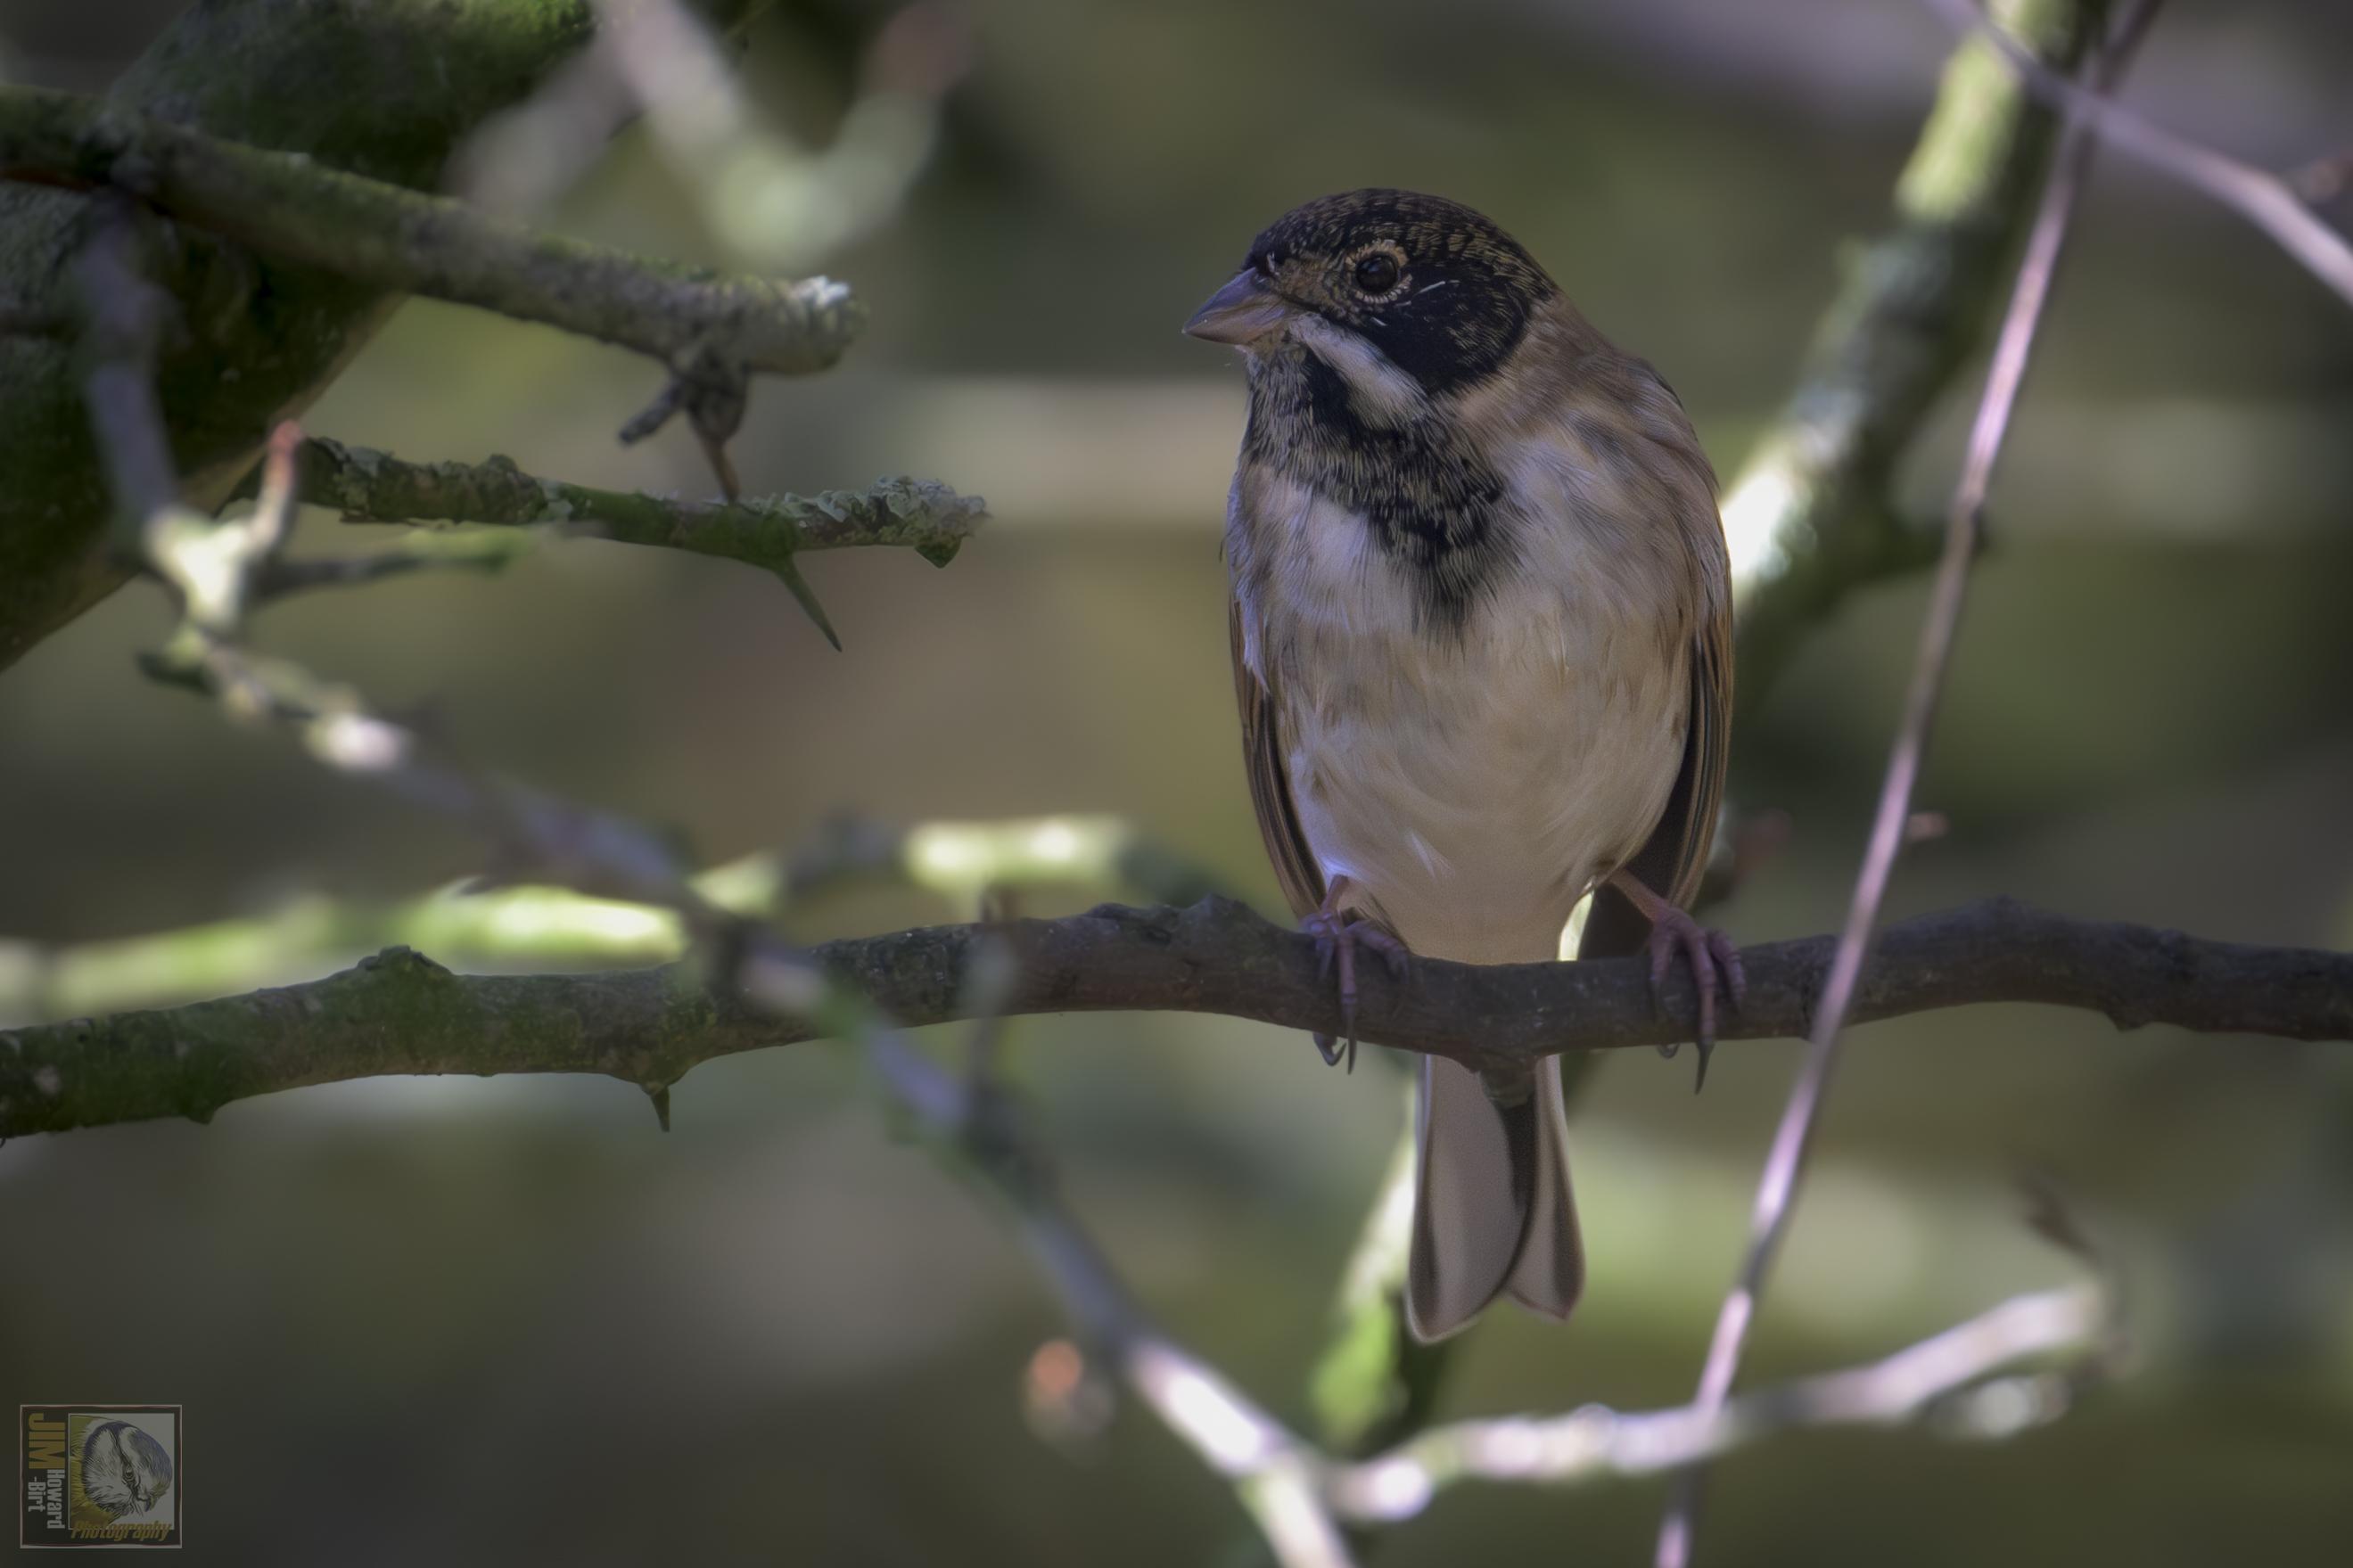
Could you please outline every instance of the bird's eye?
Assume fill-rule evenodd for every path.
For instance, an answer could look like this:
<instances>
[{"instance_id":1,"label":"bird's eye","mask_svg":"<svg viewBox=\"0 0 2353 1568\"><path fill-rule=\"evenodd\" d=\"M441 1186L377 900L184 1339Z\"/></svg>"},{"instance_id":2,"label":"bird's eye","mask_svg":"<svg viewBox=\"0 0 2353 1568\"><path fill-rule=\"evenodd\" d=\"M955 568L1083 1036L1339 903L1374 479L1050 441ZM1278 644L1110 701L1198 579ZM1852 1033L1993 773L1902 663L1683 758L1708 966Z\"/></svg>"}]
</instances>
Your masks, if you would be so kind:
<instances>
[{"instance_id":1,"label":"bird's eye","mask_svg":"<svg viewBox=\"0 0 2353 1568\"><path fill-rule=\"evenodd\" d=\"M1356 262L1353 273L1354 284L1359 291L1369 296L1385 295L1397 286L1400 272L1398 258L1386 251L1377 250L1367 253Z\"/></svg>"}]
</instances>

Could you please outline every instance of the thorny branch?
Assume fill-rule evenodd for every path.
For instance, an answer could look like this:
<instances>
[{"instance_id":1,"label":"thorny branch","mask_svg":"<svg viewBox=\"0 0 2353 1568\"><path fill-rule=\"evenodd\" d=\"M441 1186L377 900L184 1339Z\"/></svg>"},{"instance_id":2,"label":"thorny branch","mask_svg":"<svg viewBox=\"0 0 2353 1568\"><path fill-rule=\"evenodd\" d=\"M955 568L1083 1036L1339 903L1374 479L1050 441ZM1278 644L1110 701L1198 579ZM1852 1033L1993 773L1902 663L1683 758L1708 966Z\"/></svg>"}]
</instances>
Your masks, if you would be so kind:
<instances>
[{"instance_id":1,"label":"thorny branch","mask_svg":"<svg viewBox=\"0 0 2353 1568\"><path fill-rule=\"evenodd\" d=\"M311 437L295 453L301 500L337 510L348 522L404 523L441 521L516 526L556 524L628 544L664 547L730 559L772 571L803 552L879 546L910 548L937 566L951 561L986 517L986 502L932 481L887 478L862 490L758 497L733 503L699 501L579 485L530 475L501 456L479 463L421 463Z\"/></svg>"},{"instance_id":2,"label":"thorny branch","mask_svg":"<svg viewBox=\"0 0 2353 1568\"><path fill-rule=\"evenodd\" d=\"M1767 1157L1754 1205L1748 1243L1734 1284L1724 1300L1703 1368L1694 1405L1713 1415L1728 1400L1756 1310L1794 1211L1796 1194L1871 952L1885 893L1912 816L1913 794L1932 733L1978 545L1986 499L2025 375L2081 184L2095 145L2087 112L2073 106L2109 91L2138 44L2157 9L2157 0L2140 0L2128 7L2113 39L2094 50L2087 73L2094 85L2090 99L2072 99L1997 342L1961 472L1947 513L1944 549L1921 630L1915 664L1849 910L1810 1031L1808 1050ZM1696 1466L1682 1473L1672 1490L1654 1555L1658 1568L1683 1568L1690 1559L1705 1472ZM2001 47L2017 58L2031 58L1993 29Z\"/></svg>"},{"instance_id":3,"label":"thorny branch","mask_svg":"<svg viewBox=\"0 0 2353 1568\"><path fill-rule=\"evenodd\" d=\"M732 1009L704 995L691 967L574 975L458 975L408 953L302 984L164 1009L16 1028L0 1038L0 1136L165 1116L208 1117L226 1103L282 1089L389 1073L594 1072L637 1083L673 1081L704 1059L826 1037L821 1022L782 1023ZM808 968L910 1026L973 1019L977 947L1008 939L1020 959L995 1006L1003 1016L1150 1011L1215 1013L1303 1031L1331 1028L1337 1005L1309 940L1220 898L1179 910L1104 907L1056 920L933 927L832 942L807 951ZM2076 921L1997 899L1892 926L1862 975L1850 1023L1999 1001L2095 1011L2127 1027L2148 1025L2316 1040L2353 1040L2353 954L2232 945L2140 926ZM1417 958L1407 978L1367 980L1359 1012L1366 1041L1493 1068L1552 1054L1652 1047L1689 1037L1695 1001L1687 976L1670 982L1664 1012L1653 1008L1640 960L1480 966ZM1837 943L1819 936L1748 947L1749 1000L1723 1030L1725 1040L1804 1035ZM621 868L664 889L646 860L662 847L556 816L508 853L524 873L609 887ZM617 868L608 842L631 851Z\"/></svg>"},{"instance_id":4,"label":"thorny branch","mask_svg":"<svg viewBox=\"0 0 2353 1568\"><path fill-rule=\"evenodd\" d=\"M670 548L750 563L776 576L837 650L841 641L795 559L804 552L871 546L910 547L937 566L947 564L986 516L986 503L936 483L902 478L883 479L863 491L828 490L808 498L786 495L701 502L583 486L533 477L498 455L480 464L408 462L372 450L312 437L296 453L301 500L338 509L352 522L448 521L575 529L624 543ZM733 472L722 450L708 454L731 490Z\"/></svg>"}]
</instances>

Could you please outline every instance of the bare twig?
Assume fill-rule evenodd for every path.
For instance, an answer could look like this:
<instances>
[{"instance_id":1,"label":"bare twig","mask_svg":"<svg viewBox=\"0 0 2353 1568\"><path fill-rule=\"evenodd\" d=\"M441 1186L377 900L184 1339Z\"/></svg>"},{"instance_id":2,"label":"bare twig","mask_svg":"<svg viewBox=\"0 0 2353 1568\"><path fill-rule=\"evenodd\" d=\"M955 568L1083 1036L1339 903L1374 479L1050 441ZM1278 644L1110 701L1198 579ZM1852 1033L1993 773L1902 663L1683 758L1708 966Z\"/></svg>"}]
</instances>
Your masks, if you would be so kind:
<instances>
[{"instance_id":1,"label":"bare twig","mask_svg":"<svg viewBox=\"0 0 2353 1568\"><path fill-rule=\"evenodd\" d=\"M2043 65L1988 23L1976 0L1927 0L1957 28L1981 28L2041 97L2096 127L2102 138L2210 196L2252 223L2320 281L2353 304L2353 244L2319 216L2288 179L2179 136L2109 100L2100 89L2089 89Z\"/></svg>"},{"instance_id":2,"label":"bare twig","mask_svg":"<svg viewBox=\"0 0 2353 1568\"><path fill-rule=\"evenodd\" d=\"M1050 1163L1023 1124L1015 1105L986 1074L959 1074L936 1064L888 1027L868 1026L860 1033L893 1100L925 1132L1008 1203L1016 1229L1081 1336L1209 1468L1230 1481L1283 1568L1346 1568L1352 1559L1320 1494L1321 1457L1212 1367L1160 1331L1133 1299L1098 1247L1063 1205Z\"/></svg>"},{"instance_id":3,"label":"bare twig","mask_svg":"<svg viewBox=\"0 0 2353 1568\"><path fill-rule=\"evenodd\" d=\"M916 1051L897 1030L869 1021L859 1032L894 1102L964 1170L998 1195L1079 1335L1208 1467L1231 1482L1282 1568L1344 1568L1352 1559L1338 1523L1390 1524L1419 1514L1440 1489L1464 1480L1563 1486L1641 1477L1715 1457L1799 1427L1905 1425L1935 1412L1954 1435L1998 1437L2062 1415L2107 1359L2116 1339L2108 1290L2091 1283L2021 1296L1873 1363L1763 1390L1725 1405L1624 1414L1592 1405L1561 1416L1471 1420L1431 1430L1360 1463L1340 1462L1291 1431L1214 1369L1154 1325L1063 1202L1050 1160L984 1063L961 1076ZM1011 993L1000 973L981 1018L994 1021ZM2072 1363L2063 1370L2021 1372L2022 1365L2057 1356ZM1002 956L993 933L982 944Z\"/></svg>"},{"instance_id":4,"label":"bare twig","mask_svg":"<svg viewBox=\"0 0 2353 1568\"><path fill-rule=\"evenodd\" d=\"M153 528L182 521L177 474L153 381L156 354L174 307L169 297L147 279L140 257L136 208L118 198L90 204L86 240L73 268L83 339L82 401L117 504L113 537L119 552L136 560L146 551Z\"/></svg>"},{"instance_id":5,"label":"bare twig","mask_svg":"<svg viewBox=\"0 0 2353 1568\"><path fill-rule=\"evenodd\" d=\"M1465 1480L1554 1486L1586 1485L1656 1474L1797 1429L1846 1426L1898 1426L1935 1414L1955 1436L1999 1438L2062 1415L2115 1348L2109 1292L2092 1283L2022 1295L1875 1363L1762 1390L1724 1405L1622 1413L1594 1405L1560 1416L1472 1420L1437 1428L1362 1463L1339 1462L1294 1434L1208 1363L1154 1325L1063 1203L1050 1164L1013 1106L988 1079L958 1075L914 1050L894 1029L866 1028L866 1046L895 1103L1005 1203L1032 1257L1082 1338L1209 1468L1230 1481L1283 1568L1345 1568L1352 1558L1335 1521L1388 1525L1419 1515L1441 1489ZM2055 1356L2069 1363L2055 1371L2023 1370Z\"/></svg>"},{"instance_id":6,"label":"bare twig","mask_svg":"<svg viewBox=\"0 0 2353 1568\"><path fill-rule=\"evenodd\" d=\"M866 56L860 87L827 148L806 149L759 110L729 68L715 32L676 0L598 0L607 19L598 49L634 102L643 108L657 147L700 205L706 226L731 249L761 270L796 270L813 265L889 221L926 163L937 140L942 99L968 68L972 47L967 24L952 7L927 0L906 5L885 22Z\"/></svg>"},{"instance_id":7,"label":"bare twig","mask_svg":"<svg viewBox=\"0 0 2353 1568\"><path fill-rule=\"evenodd\" d=\"M2100 1287L2085 1284L2022 1295L1873 1363L1770 1387L1712 1408L1702 1403L1638 1414L1593 1405L1565 1415L1465 1421L1428 1431L1388 1455L1336 1472L1328 1485L1335 1512L1351 1521L1389 1522L1418 1514L1440 1489L1463 1479L1557 1485L1643 1477L1688 1467L1789 1430L1851 1426L1897 1426L1939 1410L1957 1436L2003 1436L2061 1415L2073 1402L2072 1380L2059 1373L2027 1373L1988 1383L2007 1369L2049 1355L2097 1355L2108 1335L2108 1298Z\"/></svg>"},{"instance_id":8,"label":"bare twig","mask_svg":"<svg viewBox=\"0 0 2353 1568\"><path fill-rule=\"evenodd\" d=\"M1873 944L1884 895L1911 817L1913 792L1935 722L1979 537L1985 501L2019 395L2084 175L2097 142L2073 97L1993 354L1960 477L1948 509L1945 543L1866 851L1809 1039L1809 1049L1769 1149L1754 1205L1747 1246L1736 1278L1721 1308L1699 1382L1696 1406L1711 1414L1722 1409L1731 1391L1757 1304L1794 1209L1794 1200ZM1683 1568L1690 1558L1704 1471L1695 1467L1681 1474L1672 1491L1654 1556L1659 1568ZM2094 52L2090 72L2099 92L2109 89L2155 11L2156 0L2139 0L2113 45ZM2022 55L1997 28L1993 33L2006 51Z\"/></svg>"}]
</instances>

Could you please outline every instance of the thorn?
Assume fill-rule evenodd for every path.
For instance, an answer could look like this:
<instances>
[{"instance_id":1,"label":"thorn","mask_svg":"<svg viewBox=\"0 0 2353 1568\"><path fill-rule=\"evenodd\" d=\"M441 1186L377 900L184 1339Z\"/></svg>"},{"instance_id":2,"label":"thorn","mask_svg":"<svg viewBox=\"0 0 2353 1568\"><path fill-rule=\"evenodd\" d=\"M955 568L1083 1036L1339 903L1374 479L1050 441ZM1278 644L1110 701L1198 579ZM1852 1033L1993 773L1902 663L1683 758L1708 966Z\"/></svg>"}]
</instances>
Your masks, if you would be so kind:
<instances>
[{"instance_id":1,"label":"thorn","mask_svg":"<svg viewBox=\"0 0 2353 1568\"><path fill-rule=\"evenodd\" d=\"M666 1084L643 1086L651 1101L660 1131L666 1133L671 1130L670 1102L670 1087Z\"/></svg>"},{"instance_id":2,"label":"thorn","mask_svg":"<svg viewBox=\"0 0 2353 1568\"><path fill-rule=\"evenodd\" d=\"M741 500L741 488L739 479L723 440L698 428L698 441L726 500L732 504Z\"/></svg>"},{"instance_id":3,"label":"thorn","mask_svg":"<svg viewBox=\"0 0 2353 1568\"><path fill-rule=\"evenodd\" d=\"M789 556L772 569L837 653L842 650L842 644L820 602Z\"/></svg>"}]
</instances>

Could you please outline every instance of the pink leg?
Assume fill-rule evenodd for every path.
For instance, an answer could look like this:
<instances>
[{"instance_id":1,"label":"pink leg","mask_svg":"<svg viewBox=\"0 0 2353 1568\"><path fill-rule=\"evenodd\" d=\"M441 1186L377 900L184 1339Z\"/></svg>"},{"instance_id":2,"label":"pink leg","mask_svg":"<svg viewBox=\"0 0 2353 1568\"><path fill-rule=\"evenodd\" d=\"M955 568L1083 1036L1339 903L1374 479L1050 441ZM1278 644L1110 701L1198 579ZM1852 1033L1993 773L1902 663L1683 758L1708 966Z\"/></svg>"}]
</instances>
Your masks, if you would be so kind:
<instances>
[{"instance_id":1,"label":"pink leg","mask_svg":"<svg viewBox=\"0 0 2353 1568\"><path fill-rule=\"evenodd\" d=\"M1696 1043L1700 1063L1694 1090L1703 1086L1715 1043L1718 984L1736 1011L1746 994L1745 973L1738 952L1722 931L1701 926L1689 914L1662 899L1621 868L1609 879L1654 926L1649 945L1651 991L1655 1007L1662 1005L1662 989L1667 972L1679 952L1687 958L1692 969L1698 996L1699 1025Z\"/></svg>"},{"instance_id":2,"label":"pink leg","mask_svg":"<svg viewBox=\"0 0 2353 1568\"><path fill-rule=\"evenodd\" d=\"M1356 948L1360 944L1380 954L1394 976L1403 978L1409 952L1401 941L1381 926L1339 905L1350 884L1347 878L1333 878L1321 908L1302 920L1302 931L1315 940L1322 973L1328 978L1336 966L1345 1049L1330 1036L1319 1033L1312 1037L1327 1066L1345 1060L1352 1073L1356 1055L1355 1019L1356 1004Z\"/></svg>"}]
</instances>

